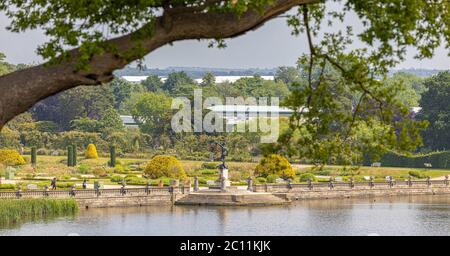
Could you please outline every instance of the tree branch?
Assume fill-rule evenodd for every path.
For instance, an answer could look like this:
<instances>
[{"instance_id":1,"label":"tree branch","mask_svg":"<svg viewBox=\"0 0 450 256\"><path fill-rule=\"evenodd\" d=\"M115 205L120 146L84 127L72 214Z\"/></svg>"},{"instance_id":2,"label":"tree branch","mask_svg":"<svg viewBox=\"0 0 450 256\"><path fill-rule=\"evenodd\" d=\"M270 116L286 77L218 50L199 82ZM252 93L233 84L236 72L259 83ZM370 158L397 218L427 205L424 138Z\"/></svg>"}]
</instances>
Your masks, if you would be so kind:
<instances>
[{"instance_id":1,"label":"tree branch","mask_svg":"<svg viewBox=\"0 0 450 256\"><path fill-rule=\"evenodd\" d=\"M167 14L157 17L154 23L145 25L141 29L124 36L106 41L110 50L100 55L91 56L88 71L81 71L77 69L78 59L80 55L79 49L75 49L68 52L69 57L59 64L44 64L15 72L0 77L0 129L10 120L17 115L26 111L36 103L41 100L58 93L82 85L97 85L111 81L113 77L113 71L122 68L127 64L138 59L164 45L175 41L192 39L232 38L259 27L268 20L277 16L298 5L316 2L318 0L274 0L273 4L269 5L261 12L254 10L250 10L239 16L231 12L224 13L220 12L185 12L174 15L166 16ZM127 57L119 56L123 53L128 53ZM143 50L134 52L138 48Z\"/></svg>"}]
</instances>

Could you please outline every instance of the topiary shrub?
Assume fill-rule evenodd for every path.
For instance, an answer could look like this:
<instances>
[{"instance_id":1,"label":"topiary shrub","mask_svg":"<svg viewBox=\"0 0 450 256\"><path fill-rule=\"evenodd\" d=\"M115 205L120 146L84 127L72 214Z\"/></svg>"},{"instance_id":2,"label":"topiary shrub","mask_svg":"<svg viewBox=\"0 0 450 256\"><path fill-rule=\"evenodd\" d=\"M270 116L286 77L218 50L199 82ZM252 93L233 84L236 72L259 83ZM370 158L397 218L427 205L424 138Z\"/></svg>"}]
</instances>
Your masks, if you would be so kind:
<instances>
[{"instance_id":1,"label":"topiary shrub","mask_svg":"<svg viewBox=\"0 0 450 256\"><path fill-rule=\"evenodd\" d=\"M107 173L105 169L103 168L97 168L93 170L93 174L97 177L103 177L107 176Z\"/></svg>"},{"instance_id":2,"label":"topiary shrub","mask_svg":"<svg viewBox=\"0 0 450 256\"><path fill-rule=\"evenodd\" d=\"M0 152L0 163L5 165L12 166L18 165L22 165L26 164L26 162L24 158L15 150L11 150L1 149Z\"/></svg>"},{"instance_id":3,"label":"topiary shrub","mask_svg":"<svg viewBox=\"0 0 450 256\"><path fill-rule=\"evenodd\" d=\"M300 178L300 182L308 182L309 180L314 181L316 181L316 176L315 178L314 174L310 173L305 173L301 175L300 174L299 180Z\"/></svg>"},{"instance_id":4,"label":"topiary shrub","mask_svg":"<svg viewBox=\"0 0 450 256\"><path fill-rule=\"evenodd\" d=\"M292 180L295 176L295 173L293 167L285 157L275 154L271 154L261 159L260 163L256 166L255 171L255 176L266 177L270 175L277 175L282 178L285 179L291 178Z\"/></svg>"},{"instance_id":5,"label":"topiary shrub","mask_svg":"<svg viewBox=\"0 0 450 256\"><path fill-rule=\"evenodd\" d=\"M183 179L187 177L187 176L184 170L179 162L175 157L171 156L159 155L150 160L146 167L145 172L146 176L150 178L155 179L165 176L170 178Z\"/></svg>"},{"instance_id":6,"label":"topiary shrub","mask_svg":"<svg viewBox=\"0 0 450 256\"><path fill-rule=\"evenodd\" d=\"M219 163L215 162L203 162L201 166L201 168L206 169L218 169Z\"/></svg>"},{"instance_id":7,"label":"topiary shrub","mask_svg":"<svg viewBox=\"0 0 450 256\"><path fill-rule=\"evenodd\" d=\"M122 176L118 175L114 175L109 179L113 182L122 182L124 179Z\"/></svg>"},{"instance_id":8,"label":"topiary shrub","mask_svg":"<svg viewBox=\"0 0 450 256\"><path fill-rule=\"evenodd\" d=\"M416 170L412 170L408 172L409 175L416 178L424 178L427 176L421 173L423 172Z\"/></svg>"},{"instance_id":9,"label":"topiary shrub","mask_svg":"<svg viewBox=\"0 0 450 256\"><path fill-rule=\"evenodd\" d=\"M86 158L91 159L98 159L98 155L96 147L94 144L89 144L86 151L85 156Z\"/></svg>"},{"instance_id":10,"label":"topiary shrub","mask_svg":"<svg viewBox=\"0 0 450 256\"><path fill-rule=\"evenodd\" d=\"M280 178L279 176L275 174L270 174L272 175L268 175L267 178L266 177L268 183L275 183L276 181L276 179Z\"/></svg>"},{"instance_id":11,"label":"topiary shrub","mask_svg":"<svg viewBox=\"0 0 450 256\"><path fill-rule=\"evenodd\" d=\"M259 177L256 179L257 183L263 183L263 184L267 182L266 178L263 177Z\"/></svg>"},{"instance_id":12,"label":"topiary shrub","mask_svg":"<svg viewBox=\"0 0 450 256\"><path fill-rule=\"evenodd\" d=\"M78 167L78 169L79 173L84 174L88 174L90 171L90 167L88 165L84 164L80 164Z\"/></svg>"}]
</instances>

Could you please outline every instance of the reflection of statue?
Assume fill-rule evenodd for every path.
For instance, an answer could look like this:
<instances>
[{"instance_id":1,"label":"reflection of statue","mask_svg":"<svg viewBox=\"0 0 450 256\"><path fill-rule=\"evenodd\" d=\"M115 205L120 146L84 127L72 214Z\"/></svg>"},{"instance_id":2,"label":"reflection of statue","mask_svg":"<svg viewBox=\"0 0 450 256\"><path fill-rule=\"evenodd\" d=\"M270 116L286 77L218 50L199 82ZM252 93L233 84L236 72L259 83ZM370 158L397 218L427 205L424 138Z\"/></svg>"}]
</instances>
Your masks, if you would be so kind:
<instances>
[{"instance_id":1,"label":"reflection of statue","mask_svg":"<svg viewBox=\"0 0 450 256\"><path fill-rule=\"evenodd\" d=\"M222 164L218 166L220 167L218 168L223 169L227 169L227 167L225 163L225 157L226 157L228 153L228 149L225 147L225 143L221 143L223 144L216 142L214 142L214 144L220 146L221 150L221 159L220 157Z\"/></svg>"}]
</instances>

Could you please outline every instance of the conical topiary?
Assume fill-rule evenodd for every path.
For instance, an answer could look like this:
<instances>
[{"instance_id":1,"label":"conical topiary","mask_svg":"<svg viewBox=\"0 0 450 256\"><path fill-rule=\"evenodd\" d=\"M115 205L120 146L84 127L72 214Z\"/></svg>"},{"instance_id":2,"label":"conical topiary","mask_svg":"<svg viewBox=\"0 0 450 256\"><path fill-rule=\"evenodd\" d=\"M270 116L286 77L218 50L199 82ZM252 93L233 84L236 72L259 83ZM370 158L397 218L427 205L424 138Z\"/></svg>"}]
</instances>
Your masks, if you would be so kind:
<instances>
[{"instance_id":1,"label":"conical topiary","mask_svg":"<svg viewBox=\"0 0 450 256\"><path fill-rule=\"evenodd\" d=\"M85 156L86 158L91 159L98 159L98 156L96 146L93 144L89 144L86 151Z\"/></svg>"},{"instance_id":2,"label":"conical topiary","mask_svg":"<svg viewBox=\"0 0 450 256\"><path fill-rule=\"evenodd\" d=\"M73 149L72 155L73 153L72 162L72 166L77 166L77 149L76 145L72 145Z\"/></svg>"},{"instance_id":3,"label":"conical topiary","mask_svg":"<svg viewBox=\"0 0 450 256\"><path fill-rule=\"evenodd\" d=\"M36 147L32 147L31 150L31 164L34 166L36 166L37 160L37 151Z\"/></svg>"},{"instance_id":4,"label":"conical topiary","mask_svg":"<svg viewBox=\"0 0 450 256\"><path fill-rule=\"evenodd\" d=\"M116 151L114 146L111 146L110 149L110 159L109 166L111 167L115 167L116 163Z\"/></svg>"},{"instance_id":5,"label":"conical topiary","mask_svg":"<svg viewBox=\"0 0 450 256\"><path fill-rule=\"evenodd\" d=\"M69 167L73 166L73 147L70 145L67 147L68 153L67 157L68 155L67 166Z\"/></svg>"}]
</instances>

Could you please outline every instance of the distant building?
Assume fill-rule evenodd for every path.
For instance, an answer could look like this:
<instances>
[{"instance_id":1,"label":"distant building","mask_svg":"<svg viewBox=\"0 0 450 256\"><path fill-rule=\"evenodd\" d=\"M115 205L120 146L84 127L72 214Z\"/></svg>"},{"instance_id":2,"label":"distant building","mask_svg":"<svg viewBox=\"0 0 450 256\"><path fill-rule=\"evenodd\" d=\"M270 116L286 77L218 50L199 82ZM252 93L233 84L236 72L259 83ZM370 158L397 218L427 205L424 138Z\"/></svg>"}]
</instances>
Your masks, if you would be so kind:
<instances>
[{"instance_id":1,"label":"distant building","mask_svg":"<svg viewBox=\"0 0 450 256\"><path fill-rule=\"evenodd\" d=\"M126 115L120 115L120 117L124 126L127 127L132 128L136 128L138 127L138 123L136 122L132 116Z\"/></svg>"},{"instance_id":2,"label":"distant building","mask_svg":"<svg viewBox=\"0 0 450 256\"><path fill-rule=\"evenodd\" d=\"M227 124L235 124L244 121L251 120L258 117L267 117L267 118L291 116L294 112L293 110L287 108L276 106L269 106L247 105L218 105L207 108L214 112L226 120L227 120Z\"/></svg>"}]
</instances>

